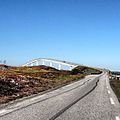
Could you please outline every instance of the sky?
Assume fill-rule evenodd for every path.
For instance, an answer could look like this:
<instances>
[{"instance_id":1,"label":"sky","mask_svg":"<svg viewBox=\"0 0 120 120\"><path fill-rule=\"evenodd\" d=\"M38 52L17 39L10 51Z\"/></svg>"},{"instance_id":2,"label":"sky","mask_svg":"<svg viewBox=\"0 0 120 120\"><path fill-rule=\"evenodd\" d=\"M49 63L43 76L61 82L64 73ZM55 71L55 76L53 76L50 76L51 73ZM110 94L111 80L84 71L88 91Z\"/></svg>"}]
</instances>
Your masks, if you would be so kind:
<instances>
[{"instance_id":1,"label":"sky","mask_svg":"<svg viewBox=\"0 0 120 120\"><path fill-rule=\"evenodd\" d=\"M8 65L21 65L25 63L29 60L36 58L53 58L61 60L64 60L85 65L98 67L105 68L112 70L120 70L120 0L0 0L0 60L6 60Z\"/></svg>"}]
</instances>

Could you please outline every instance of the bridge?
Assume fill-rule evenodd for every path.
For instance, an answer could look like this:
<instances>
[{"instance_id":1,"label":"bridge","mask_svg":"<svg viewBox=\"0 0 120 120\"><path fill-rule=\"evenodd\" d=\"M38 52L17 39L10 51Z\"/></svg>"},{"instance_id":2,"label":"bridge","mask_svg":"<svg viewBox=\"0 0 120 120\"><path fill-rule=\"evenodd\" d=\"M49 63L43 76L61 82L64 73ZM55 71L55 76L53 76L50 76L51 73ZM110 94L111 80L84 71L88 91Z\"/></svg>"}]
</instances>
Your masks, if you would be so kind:
<instances>
[{"instance_id":1,"label":"bridge","mask_svg":"<svg viewBox=\"0 0 120 120\"><path fill-rule=\"evenodd\" d=\"M77 64L70 62L59 60L48 58L36 58L38 59L34 59L29 61L23 65L21 66L36 66L43 65L53 67L60 70L71 70L79 65L80 64Z\"/></svg>"}]
</instances>

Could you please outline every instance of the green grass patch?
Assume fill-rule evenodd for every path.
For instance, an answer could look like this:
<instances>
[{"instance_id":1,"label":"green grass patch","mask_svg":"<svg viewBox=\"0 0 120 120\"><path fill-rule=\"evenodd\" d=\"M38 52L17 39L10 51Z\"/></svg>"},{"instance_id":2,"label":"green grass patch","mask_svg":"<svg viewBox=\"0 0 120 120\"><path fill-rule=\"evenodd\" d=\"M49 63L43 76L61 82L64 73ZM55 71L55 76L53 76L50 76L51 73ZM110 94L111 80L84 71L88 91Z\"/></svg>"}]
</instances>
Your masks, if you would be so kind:
<instances>
[{"instance_id":1,"label":"green grass patch","mask_svg":"<svg viewBox=\"0 0 120 120\"><path fill-rule=\"evenodd\" d=\"M110 84L117 97L120 103L120 80L112 79L110 79Z\"/></svg>"},{"instance_id":2,"label":"green grass patch","mask_svg":"<svg viewBox=\"0 0 120 120\"><path fill-rule=\"evenodd\" d=\"M61 75L54 79L59 80L75 80L80 79L86 77L84 75L81 74L77 75Z\"/></svg>"}]
</instances>

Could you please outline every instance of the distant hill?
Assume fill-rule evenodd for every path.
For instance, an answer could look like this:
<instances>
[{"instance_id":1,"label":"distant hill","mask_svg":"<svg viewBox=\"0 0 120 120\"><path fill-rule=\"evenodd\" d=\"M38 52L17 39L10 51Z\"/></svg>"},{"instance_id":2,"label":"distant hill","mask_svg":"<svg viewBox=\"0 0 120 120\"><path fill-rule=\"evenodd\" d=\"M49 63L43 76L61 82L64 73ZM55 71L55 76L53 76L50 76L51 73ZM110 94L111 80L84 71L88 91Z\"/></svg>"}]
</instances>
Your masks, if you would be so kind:
<instances>
[{"instance_id":1,"label":"distant hill","mask_svg":"<svg viewBox=\"0 0 120 120\"><path fill-rule=\"evenodd\" d=\"M99 70L94 68L83 66L78 66L72 70L73 74L76 73L78 73L86 75L97 74L101 74L103 72Z\"/></svg>"}]
</instances>

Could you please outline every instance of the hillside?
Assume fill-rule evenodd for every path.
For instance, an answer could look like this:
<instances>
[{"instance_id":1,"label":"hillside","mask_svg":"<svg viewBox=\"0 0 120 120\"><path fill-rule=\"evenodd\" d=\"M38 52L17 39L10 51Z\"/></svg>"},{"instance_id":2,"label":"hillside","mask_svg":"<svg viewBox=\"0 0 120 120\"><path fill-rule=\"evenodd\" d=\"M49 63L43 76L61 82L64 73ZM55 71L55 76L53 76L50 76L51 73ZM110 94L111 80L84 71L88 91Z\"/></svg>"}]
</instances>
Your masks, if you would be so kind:
<instances>
[{"instance_id":1,"label":"hillside","mask_svg":"<svg viewBox=\"0 0 120 120\"><path fill-rule=\"evenodd\" d=\"M83 78L87 75L92 74L100 74L101 72L95 69L86 67L79 66L73 69L72 71L58 70L54 68L45 66L41 66L23 67L17 67L2 65L0 65L0 103L5 103L10 101L13 100L24 97L25 96L29 96L33 94L38 94L36 93L42 92L49 89L55 88L55 87L67 84L75 80L77 80Z\"/></svg>"}]
</instances>

